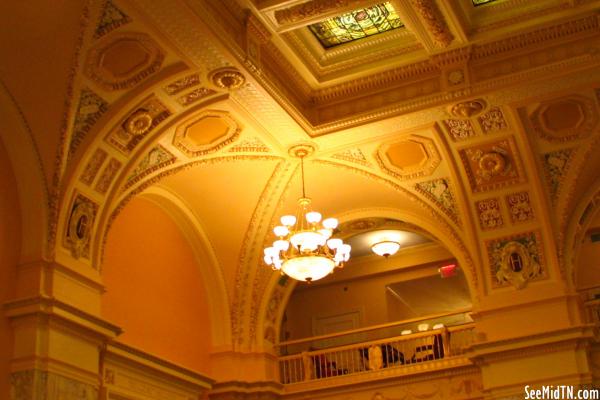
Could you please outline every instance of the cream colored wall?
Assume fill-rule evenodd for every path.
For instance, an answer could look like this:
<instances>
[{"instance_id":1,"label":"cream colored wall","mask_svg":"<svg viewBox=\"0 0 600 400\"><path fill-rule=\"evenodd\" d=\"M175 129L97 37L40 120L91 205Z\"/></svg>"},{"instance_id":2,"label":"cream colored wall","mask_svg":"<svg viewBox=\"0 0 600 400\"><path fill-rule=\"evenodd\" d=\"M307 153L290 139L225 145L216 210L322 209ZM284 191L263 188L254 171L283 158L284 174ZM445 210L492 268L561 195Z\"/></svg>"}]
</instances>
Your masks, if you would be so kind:
<instances>
[{"instance_id":1,"label":"cream colored wall","mask_svg":"<svg viewBox=\"0 0 600 400\"><path fill-rule=\"evenodd\" d=\"M402 269L398 271L384 274L370 276L365 278L324 285L307 286L303 284L298 285L289 300L286 310L287 321L285 327L289 334L289 340L313 336L312 327L313 317L326 317L354 311L360 312L361 316L360 326L363 327L411 318L416 316L410 308L403 305L386 289L386 285L402 281L410 280L437 273L434 267L426 267L421 269ZM346 267L351 269L351 264Z\"/></svg>"},{"instance_id":2,"label":"cream colored wall","mask_svg":"<svg viewBox=\"0 0 600 400\"><path fill-rule=\"evenodd\" d=\"M600 233L600 212L598 212L591 224L585 236L577 259L576 274L576 283L578 289L586 289L600 286L600 242L591 242L590 232Z\"/></svg>"},{"instance_id":3,"label":"cream colored wall","mask_svg":"<svg viewBox=\"0 0 600 400\"><path fill-rule=\"evenodd\" d=\"M20 211L15 178L5 148L0 141L0 304L3 304L14 296L16 268L20 251ZM9 361L11 357L12 343L12 330L7 319L0 315L0 398L9 399Z\"/></svg>"},{"instance_id":4,"label":"cream colored wall","mask_svg":"<svg viewBox=\"0 0 600 400\"><path fill-rule=\"evenodd\" d=\"M103 277L107 290L102 301L102 316L123 328L124 332L119 341L201 373L210 372L208 355L211 347L209 311L199 267L194 258L192 250L179 229L166 213L149 201L142 199L135 199L123 210L109 232L103 269Z\"/></svg>"}]
</instances>

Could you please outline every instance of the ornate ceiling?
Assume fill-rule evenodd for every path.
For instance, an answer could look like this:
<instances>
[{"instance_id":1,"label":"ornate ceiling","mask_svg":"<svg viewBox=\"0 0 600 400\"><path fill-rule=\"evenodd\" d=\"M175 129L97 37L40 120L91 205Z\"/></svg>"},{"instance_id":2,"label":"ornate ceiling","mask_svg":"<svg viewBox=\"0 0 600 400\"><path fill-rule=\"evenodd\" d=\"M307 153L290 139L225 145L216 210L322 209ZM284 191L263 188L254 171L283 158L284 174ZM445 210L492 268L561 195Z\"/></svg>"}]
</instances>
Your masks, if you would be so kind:
<instances>
[{"instance_id":1,"label":"ornate ceiling","mask_svg":"<svg viewBox=\"0 0 600 400\"><path fill-rule=\"evenodd\" d=\"M33 143L46 188L48 254L83 269L101 271L104 246L111 224L133 196L145 196L168 211L188 235L202 239L213 292L226 302L232 340L239 345L260 345L265 331L277 325L279 305L291 289L259 261L276 217L293 209L299 191L298 160L287 154L290 146L303 143L316 149L307 163L307 189L317 209L344 222L374 217L392 218L418 227L448 248L464 270L475 303L533 283L556 289L572 284L564 245L574 214L597 182L600 158L590 156L598 151L600 99L600 0L499 0L475 8L471 1L391 0L405 27L324 50L306 25L378 2L359 0L207 0L203 1L113 0L84 2L81 9L53 7L30 9L18 4L1 5L3 26L26 33L17 38L2 34L0 80ZM504 268L508 250L527 260L524 272L517 276Z\"/></svg>"}]
</instances>

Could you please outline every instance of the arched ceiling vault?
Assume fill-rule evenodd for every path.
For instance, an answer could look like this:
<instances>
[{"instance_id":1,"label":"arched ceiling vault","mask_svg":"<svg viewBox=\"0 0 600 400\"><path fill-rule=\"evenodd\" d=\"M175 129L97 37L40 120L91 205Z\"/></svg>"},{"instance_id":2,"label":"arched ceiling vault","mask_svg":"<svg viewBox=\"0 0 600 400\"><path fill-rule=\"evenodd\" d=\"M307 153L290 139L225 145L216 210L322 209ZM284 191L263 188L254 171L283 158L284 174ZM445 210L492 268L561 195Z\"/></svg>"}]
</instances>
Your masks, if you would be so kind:
<instances>
[{"instance_id":1,"label":"arched ceiling vault","mask_svg":"<svg viewBox=\"0 0 600 400\"><path fill-rule=\"evenodd\" d=\"M476 9L466 1L454 6L435 0L392 1L407 28L326 51L309 35L307 24L375 2L213 0L168 2L157 0L87 1L82 19L69 13L68 28L57 33L55 38L69 37L58 49L68 62L69 77L36 63L20 74L17 67L27 61L26 50L15 54L4 36L0 54L10 54L0 74L18 109L9 112L28 120L39 156L31 180L48 182L48 237L57 260L100 277L104 243L112 222L134 195L149 196L167 207L194 244L203 247L208 271L217 269L222 277L217 296L227 299L232 345L242 348L260 347L267 327L269 305L273 296L285 297L277 287L277 277L259 261L276 218L291 209L298 194L298 161L287 154L290 146L306 142L317 150L307 162L307 184L319 210L341 218L366 209L422 226L451 250L465 269L474 298L484 301L510 292L513 283L500 277L504 248L515 245L540 266L531 283L562 291L570 284L562 249L570 215L597 175L592 155L598 150L600 89L598 0L562 8L561 1L543 1L533 10L516 0L509 0ZM50 109L43 106L44 98L22 90L34 72L68 84L52 93ZM20 45L48 63L53 57L37 45L26 41ZM29 18L52 32L54 20L34 13ZM10 142L9 131L0 130L4 142ZM56 96L61 98L64 109L56 109ZM32 113L28 107L45 109L43 114Z\"/></svg>"}]
</instances>

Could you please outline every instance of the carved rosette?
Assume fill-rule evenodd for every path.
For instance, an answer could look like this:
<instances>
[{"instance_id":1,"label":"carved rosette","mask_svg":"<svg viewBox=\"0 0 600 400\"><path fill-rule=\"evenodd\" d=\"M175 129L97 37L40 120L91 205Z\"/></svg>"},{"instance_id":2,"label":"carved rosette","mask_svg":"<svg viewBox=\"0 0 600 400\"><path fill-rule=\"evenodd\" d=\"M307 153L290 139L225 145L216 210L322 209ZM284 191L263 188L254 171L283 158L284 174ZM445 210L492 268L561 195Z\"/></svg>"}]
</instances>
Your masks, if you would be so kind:
<instances>
[{"instance_id":1,"label":"carved rosette","mask_svg":"<svg viewBox=\"0 0 600 400\"><path fill-rule=\"evenodd\" d=\"M217 87L221 89L232 90L238 89L243 86L246 81L244 75L235 68L231 67L225 67L212 71L209 75L209 80Z\"/></svg>"}]
</instances>

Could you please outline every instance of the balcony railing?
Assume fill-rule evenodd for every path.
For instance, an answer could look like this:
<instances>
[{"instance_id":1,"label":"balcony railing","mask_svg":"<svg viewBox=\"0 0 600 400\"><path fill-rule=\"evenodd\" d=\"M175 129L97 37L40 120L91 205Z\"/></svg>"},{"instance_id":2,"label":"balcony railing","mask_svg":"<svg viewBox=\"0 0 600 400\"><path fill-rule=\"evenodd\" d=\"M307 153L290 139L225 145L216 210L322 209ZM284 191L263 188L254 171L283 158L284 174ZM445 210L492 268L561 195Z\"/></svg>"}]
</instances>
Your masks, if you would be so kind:
<instances>
[{"instance_id":1,"label":"balcony railing","mask_svg":"<svg viewBox=\"0 0 600 400\"><path fill-rule=\"evenodd\" d=\"M334 347L316 351L305 351L299 354L280 357L279 361L280 375L280 383L288 384L380 370L387 368L398 368L461 355L473 343L473 324L462 325L376 340L348 345Z\"/></svg>"}]
</instances>

